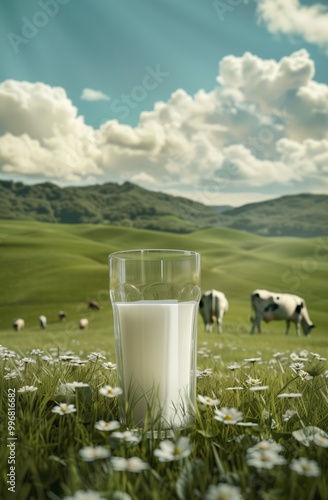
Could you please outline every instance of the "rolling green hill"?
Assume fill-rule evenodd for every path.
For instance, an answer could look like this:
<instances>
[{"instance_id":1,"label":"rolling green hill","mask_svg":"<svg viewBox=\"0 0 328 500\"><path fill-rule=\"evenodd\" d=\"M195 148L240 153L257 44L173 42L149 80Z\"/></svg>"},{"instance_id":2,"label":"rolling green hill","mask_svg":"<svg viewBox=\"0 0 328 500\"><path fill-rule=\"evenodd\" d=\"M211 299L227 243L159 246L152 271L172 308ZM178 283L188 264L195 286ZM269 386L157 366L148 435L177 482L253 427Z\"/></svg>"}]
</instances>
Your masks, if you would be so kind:
<instances>
[{"instance_id":1,"label":"rolling green hill","mask_svg":"<svg viewBox=\"0 0 328 500\"><path fill-rule=\"evenodd\" d=\"M328 195L317 195L305 193L300 195L286 196L264 202L249 204L230 210L224 212L224 225L228 226L232 228L245 230L266 236L286 236L311 237L328 234Z\"/></svg>"},{"instance_id":2,"label":"rolling green hill","mask_svg":"<svg viewBox=\"0 0 328 500\"><path fill-rule=\"evenodd\" d=\"M200 252L202 256L202 291L213 288L224 290L230 303L229 312L225 319L222 340L232 339L239 344L242 351L252 338L251 346L261 350L274 342L282 349L285 344L291 347L298 345L316 350L328 345L328 301L326 290L328 275L328 245L325 239L268 238L226 228L212 228L181 235L123 227L85 224L74 225L25 221L0 221L0 263L0 344L30 346L37 347L45 342L72 347L72 341L96 350L105 345L113 345L113 330L111 309L108 297L108 254L122 249L143 248L167 248L188 249ZM284 337L284 322L275 322L263 326L263 336L249 336L250 294L254 288L265 288L283 292L292 292L304 297L316 328L310 340L305 337L296 338L292 327L290 337ZM26 329L22 332L14 332L11 327L13 319L22 316L26 322ZM88 332L80 332L76 328L80 317L90 317L90 326ZM89 299L99 300L102 307L99 313L88 312L86 305ZM38 317L42 313L48 317L49 325L47 331L41 331L38 325ZM213 342L218 340L218 335L203 335L203 326L199 318L200 340ZM65 326L58 321L57 314L61 308L69 314Z\"/></svg>"},{"instance_id":3,"label":"rolling green hill","mask_svg":"<svg viewBox=\"0 0 328 500\"><path fill-rule=\"evenodd\" d=\"M206 206L181 197L174 197L166 194L149 191L129 182L120 185L112 183L81 187L68 187L62 188L50 183L31 185L26 185L9 181L0 181L0 219L19 219L78 224L79 223L106 224L150 229L181 233L190 232L205 226L212 226L218 223L219 219L218 211L213 207Z\"/></svg>"},{"instance_id":4,"label":"rolling green hill","mask_svg":"<svg viewBox=\"0 0 328 500\"><path fill-rule=\"evenodd\" d=\"M183 234L210 227L229 227L267 236L282 236L313 237L328 234L328 195L303 194L283 197L259 203L248 204L231 210L226 206L219 207L208 206L185 198L171 196L164 193L149 191L129 182L120 185L113 183L91 186L62 188L50 183L27 185L10 181L0 181L0 219L32 220L70 224L82 224L86 223L130 227Z\"/></svg>"}]
</instances>

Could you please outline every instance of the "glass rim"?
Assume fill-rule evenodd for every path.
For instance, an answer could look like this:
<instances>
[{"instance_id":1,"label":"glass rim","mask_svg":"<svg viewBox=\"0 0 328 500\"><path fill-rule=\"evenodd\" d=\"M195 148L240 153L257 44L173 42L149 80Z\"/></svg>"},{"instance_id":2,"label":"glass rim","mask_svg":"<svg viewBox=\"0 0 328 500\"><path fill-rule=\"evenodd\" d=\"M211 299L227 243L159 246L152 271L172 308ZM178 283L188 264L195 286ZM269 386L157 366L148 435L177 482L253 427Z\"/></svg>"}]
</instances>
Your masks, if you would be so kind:
<instances>
[{"instance_id":1,"label":"glass rim","mask_svg":"<svg viewBox=\"0 0 328 500\"><path fill-rule=\"evenodd\" d=\"M161 249L148 248L143 249L134 249L118 251L112 253L108 256L110 260L114 258L120 260L130 260L132 256L144 256L151 260L151 256L157 254L157 257L160 257L160 254L163 253L163 258L166 253L166 258L171 254L172 256L176 256L180 255L182 257L200 257L200 253L192 250L171 249L159 248Z\"/></svg>"}]
</instances>

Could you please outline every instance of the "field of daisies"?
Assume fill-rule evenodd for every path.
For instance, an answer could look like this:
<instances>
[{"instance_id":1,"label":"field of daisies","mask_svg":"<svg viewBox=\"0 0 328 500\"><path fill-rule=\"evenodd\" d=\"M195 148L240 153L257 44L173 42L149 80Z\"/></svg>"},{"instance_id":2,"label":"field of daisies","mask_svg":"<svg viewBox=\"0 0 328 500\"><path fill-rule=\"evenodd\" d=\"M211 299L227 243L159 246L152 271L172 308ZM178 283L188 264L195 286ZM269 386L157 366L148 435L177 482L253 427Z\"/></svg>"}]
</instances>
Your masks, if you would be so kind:
<instances>
[{"instance_id":1,"label":"field of daisies","mask_svg":"<svg viewBox=\"0 0 328 500\"><path fill-rule=\"evenodd\" d=\"M123 428L118 421L118 403L122 390L117 386L115 360L106 352L77 353L51 348L46 351L35 349L23 353L0 346L1 390L1 414L0 499L130 500L135 499L173 500L304 499L328 499L328 365L324 355L305 350L267 354L228 364L221 355L219 344L208 347L205 342L198 351L197 402L195 421L190 427L165 436Z\"/></svg>"}]
</instances>

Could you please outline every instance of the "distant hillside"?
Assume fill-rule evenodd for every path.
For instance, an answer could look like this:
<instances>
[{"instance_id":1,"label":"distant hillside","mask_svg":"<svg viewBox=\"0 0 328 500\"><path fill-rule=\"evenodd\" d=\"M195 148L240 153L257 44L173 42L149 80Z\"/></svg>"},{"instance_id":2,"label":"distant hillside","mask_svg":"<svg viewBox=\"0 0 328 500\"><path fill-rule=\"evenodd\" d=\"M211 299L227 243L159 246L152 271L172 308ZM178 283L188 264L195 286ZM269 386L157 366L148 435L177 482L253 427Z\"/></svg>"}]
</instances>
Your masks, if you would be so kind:
<instances>
[{"instance_id":1,"label":"distant hillside","mask_svg":"<svg viewBox=\"0 0 328 500\"><path fill-rule=\"evenodd\" d=\"M0 219L33 220L46 222L107 224L182 233L187 233L205 227L211 227L217 225L220 217L216 209L181 197L176 197L158 192L149 191L129 182L120 185L113 183L81 187L66 187L62 188L50 183L27 185L10 181L0 181Z\"/></svg>"},{"instance_id":2,"label":"distant hillside","mask_svg":"<svg viewBox=\"0 0 328 500\"><path fill-rule=\"evenodd\" d=\"M129 182L121 185L114 183L81 187L68 187L62 188L50 183L27 185L10 181L0 181L0 219L31 220L75 224L84 223L113 225L180 233L187 233L207 227L229 227L267 236L285 236L312 237L328 234L328 195L306 194L287 196L264 202L248 204L237 208L226 206L207 206L182 197L171 196L165 193L149 191Z\"/></svg>"},{"instance_id":3,"label":"distant hillside","mask_svg":"<svg viewBox=\"0 0 328 500\"><path fill-rule=\"evenodd\" d=\"M300 194L301 195L285 196L264 202L255 203L249 204L224 212L224 225L236 229L240 229L266 236L285 236L312 237L328 234L328 195Z\"/></svg>"}]
</instances>

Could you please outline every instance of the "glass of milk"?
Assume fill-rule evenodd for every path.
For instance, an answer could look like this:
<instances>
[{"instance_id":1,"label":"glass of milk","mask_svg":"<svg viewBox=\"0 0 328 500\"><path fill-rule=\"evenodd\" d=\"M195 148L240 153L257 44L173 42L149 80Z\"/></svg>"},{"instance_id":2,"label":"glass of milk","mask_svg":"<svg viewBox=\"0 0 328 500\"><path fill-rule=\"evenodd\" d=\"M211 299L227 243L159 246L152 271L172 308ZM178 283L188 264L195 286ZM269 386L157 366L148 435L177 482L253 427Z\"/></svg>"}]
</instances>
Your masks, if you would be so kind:
<instances>
[{"instance_id":1,"label":"glass of milk","mask_svg":"<svg viewBox=\"0 0 328 500\"><path fill-rule=\"evenodd\" d=\"M200 254L191 251L164 249L145 249L116 252L109 256L110 294L113 311L118 384L123 390L123 395L119 399L120 420L126 427L139 427L157 431L186 427L193 419L196 394L196 378L197 324L198 308L200 297Z\"/></svg>"}]
</instances>

